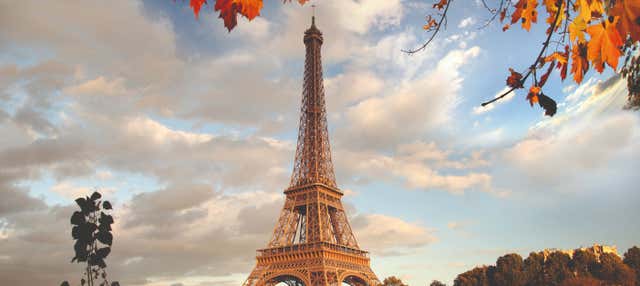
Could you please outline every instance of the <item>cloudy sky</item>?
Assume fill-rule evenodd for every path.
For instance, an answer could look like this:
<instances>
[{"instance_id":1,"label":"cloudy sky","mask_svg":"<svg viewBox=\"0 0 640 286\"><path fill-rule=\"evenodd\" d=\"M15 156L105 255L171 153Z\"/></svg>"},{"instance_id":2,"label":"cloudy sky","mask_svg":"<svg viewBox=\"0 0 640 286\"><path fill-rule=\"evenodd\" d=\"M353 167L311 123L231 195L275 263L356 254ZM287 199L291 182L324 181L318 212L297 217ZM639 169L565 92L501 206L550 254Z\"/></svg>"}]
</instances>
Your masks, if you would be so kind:
<instances>
[{"instance_id":1,"label":"cloudy sky","mask_svg":"<svg viewBox=\"0 0 640 286\"><path fill-rule=\"evenodd\" d=\"M197 21L185 1L0 1L0 281L13 285L55 285L64 279L79 281L81 265L68 263L72 256L69 217L74 210L73 199L97 188L115 203L115 243L108 261L110 276L126 285L240 285L254 265L255 249L265 247L283 202L283 190L287 187L294 157L304 58L303 32L310 24L310 7L268 0L261 16L250 23L244 20L229 34L208 5ZM421 28L429 3L406 0L317 0L317 25L324 32L323 58L330 131L336 173L359 245L371 252L373 269L381 279L394 274L413 285L424 285L435 278L450 283L456 275L477 265L494 263L498 256L508 252L526 253L547 248L573 248L597 243L616 245L621 252L640 241L637 171L640 167L640 118L638 113L620 110L626 99L626 86L611 74L589 74L580 87L552 76L545 91L560 103L555 118L544 117L541 108L530 108L522 91L485 109L477 106L503 90L509 66L521 70L529 65L544 39L542 24L527 33L515 28L503 34L498 23L480 29L489 14L473 0L454 4L447 29L426 51L408 57L399 50L418 46L427 36Z\"/></svg>"}]
</instances>

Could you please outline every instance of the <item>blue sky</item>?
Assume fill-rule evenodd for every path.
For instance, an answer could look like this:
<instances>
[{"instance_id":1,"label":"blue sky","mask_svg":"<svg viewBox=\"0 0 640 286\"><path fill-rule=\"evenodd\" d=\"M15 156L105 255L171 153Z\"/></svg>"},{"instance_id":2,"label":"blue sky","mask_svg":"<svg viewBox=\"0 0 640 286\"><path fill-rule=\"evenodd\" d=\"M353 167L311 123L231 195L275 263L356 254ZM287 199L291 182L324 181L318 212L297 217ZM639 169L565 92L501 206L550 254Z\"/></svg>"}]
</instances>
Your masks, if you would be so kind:
<instances>
[{"instance_id":1,"label":"blue sky","mask_svg":"<svg viewBox=\"0 0 640 286\"><path fill-rule=\"evenodd\" d=\"M269 1L254 22L242 19L230 34L208 5L197 21L185 1L113 1L108 4L88 1L73 4L0 1L0 148L0 280L20 285L45 284L78 276L79 265L67 264L72 249L67 218L72 213L74 197L100 188L116 204L116 239L109 266L111 276L131 285L239 285L253 267L255 249L265 247L283 202L282 192L288 184L295 149L304 57L303 32L310 24L310 6ZM489 14L473 0L454 3L447 28L427 50L410 56L399 50L419 46L428 35L421 28L429 5L421 2L379 0L317 1L317 25L324 32L323 59L330 132L335 170L359 245L371 252L373 269L381 279L394 274L412 285L423 285L436 278L450 284L457 274L482 264L493 264L498 256L512 251L523 255L547 248L574 248L598 243L618 246L620 254L639 241L640 230L634 220L638 215L639 189L633 184L639 160L640 120L637 112L623 111L627 87L608 70L603 74L589 73L580 87L553 75L543 90L559 103L558 114L549 119L539 107L530 108L521 90L484 110L478 105L503 90L509 67L522 71L531 64L544 39L544 25L535 25L529 33L515 27L503 33L499 22L480 29ZM42 252L51 254L35 260Z\"/></svg>"}]
</instances>

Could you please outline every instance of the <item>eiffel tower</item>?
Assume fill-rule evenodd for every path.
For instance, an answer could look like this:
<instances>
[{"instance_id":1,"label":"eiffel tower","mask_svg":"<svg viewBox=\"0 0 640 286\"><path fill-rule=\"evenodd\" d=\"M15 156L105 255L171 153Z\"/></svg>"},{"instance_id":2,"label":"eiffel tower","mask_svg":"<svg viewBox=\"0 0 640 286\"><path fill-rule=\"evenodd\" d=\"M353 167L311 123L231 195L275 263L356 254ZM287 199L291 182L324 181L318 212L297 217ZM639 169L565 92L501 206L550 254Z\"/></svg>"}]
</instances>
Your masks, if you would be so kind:
<instances>
[{"instance_id":1,"label":"eiffel tower","mask_svg":"<svg viewBox=\"0 0 640 286\"><path fill-rule=\"evenodd\" d=\"M306 47L306 53L302 103L297 146L293 171L289 187L284 191L286 198L284 205L267 248L257 250L256 265L243 286L271 286L281 283L291 286L311 286L340 285L344 283L354 286L376 286L381 283L371 269L368 252L360 249L348 221L341 199L343 193L337 188L331 156L327 125L321 59L322 32L315 26L315 15L310 28L305 31L303 40Z\"/></svg>"}]
</instances>

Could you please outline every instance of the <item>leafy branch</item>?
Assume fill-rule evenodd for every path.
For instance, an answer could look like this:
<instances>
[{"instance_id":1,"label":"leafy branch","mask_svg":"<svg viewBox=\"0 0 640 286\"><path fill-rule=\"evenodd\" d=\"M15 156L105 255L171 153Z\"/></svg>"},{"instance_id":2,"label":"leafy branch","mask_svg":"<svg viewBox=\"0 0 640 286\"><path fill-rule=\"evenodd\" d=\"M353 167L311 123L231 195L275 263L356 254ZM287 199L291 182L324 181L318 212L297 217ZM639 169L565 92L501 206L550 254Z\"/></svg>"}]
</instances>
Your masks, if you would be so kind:
<instances>
[{"instance_id":1,"label":"leafy branch","mask_svg":"<svg viewBox=\"0 0 640 286\"><path fill-rule=\"evenodd\" d=\"M81 197L75 200L80 209L72 214L70 222L73 226L71 234L75 241L74 246L74 256L70 262L86 263L86 267L80 282L82 286L86 285L91 286L97 285L102 286L119 286L119 282L115 281L110 284L107 276L105 259L110 253L113 242L113 238L111 225L114 223L113 217L106 212L112 210L112 206L110 202L105 200L101 200L102 196L97 190L91 196ZM69 286L69 282L65 281L60 286Z\"/></svg>"}]
</instances>

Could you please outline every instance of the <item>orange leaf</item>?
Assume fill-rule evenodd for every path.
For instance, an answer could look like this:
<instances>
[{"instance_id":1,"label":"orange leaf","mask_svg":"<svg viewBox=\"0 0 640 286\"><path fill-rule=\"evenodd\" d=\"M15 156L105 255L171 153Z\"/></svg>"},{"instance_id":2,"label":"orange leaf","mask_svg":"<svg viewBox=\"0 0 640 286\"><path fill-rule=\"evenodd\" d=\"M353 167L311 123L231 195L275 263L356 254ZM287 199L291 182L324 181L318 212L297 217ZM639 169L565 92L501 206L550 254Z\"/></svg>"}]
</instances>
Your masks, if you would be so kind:
<instances>
[{"instance_id":1,"label":"orange leaf","mask_svg":"<svg viewBox=\"0 0 640 286\"><path fill-rule=\"evenodd\" d=\"M527 100L529 100L531 106L538 102L538 94L539 94L541 90L540 87L536 86L532 86L527 96Z\"/></svg>"},{"instance_id":2,"label":"orange leaf","mask_svg":"<svg viewBox=\"0 0 640 286\"><path fill-rule=\"evenodd\" d=\"M572 61L571 72L574 76L574 81L579 84L581 83L584 74L588 71L589 67L589 63L587 59L587 43L578 43L573 46L571 57Z\"/></svg>"},{"instance_id":3,"label":"orange leaf","mask_svg":"<svg viewBox=\"0 0 640 286\"><path fill-rule=\"evenodd\" d=\"M522 17L522 13L524 10L525 5L526 7L527 0L518 0L518 1L515 5L514 3L515 10L511 16L511 24L513 24L520 20Z\"/></svg>"},{"instance_id":4,"label":"orange leaf","mask_svg":"<svg viewBox=\"0 0 640 286\"><path fill-rule=\"evenodd\" d=\"M585 42L585 31L587 27L586 23L583 19L578 17L578 18L573 19L575 20L570 23L568 30L569 29L570 42L575 42L576 38L577 38L579 42Z\"/></svg>"},{"instance_id":5,"label":"orange leaf","mask_svg":"<svg viewBox=\"0 0 640 286\"><path fill-rule=\"evenodd\" d=\"M553 25L553 21L557 14L558 16L556 23L561 23L565 18L566 16L565 11L566 5L566 1L562 1L560 8L556 5L558 1L556 0L544 0L544 4L546 8L547 12L549 16L546 21L549 25ZM560 25L556 24L556 30L559 29ZM558 9L561 9L560 13L558 15Z\"/></svg>"},{"instance_id":6,"label":"orange leaf","mask_svg":"<svg viewBox=\"0 0 640 286\"><path fill-rule=\"evenodd\" d=\"M560 71L561 80L563 80L566 78L567 72L569 52L569 47L567 44L565 47L565 52L561 53L560 52L557 58L558 63L557 67Z\"/></svg>"},{"instance_id":7,"label":"orange leaf","mask_svg":"<svg viewBox=\"0 0 640 286\"><path fill-rule=\"evenodd\" d=\"M503 22L506 16L507 9L505 7L500 13L500 22Z\"/></svg>"},{"instance_id":8,"label":"orange leaf","mask_svg":"<svg viewBox=\"0 0 640 286\"><path fill-rule=\"evenodd\" d=\"M628 33L630 35L633 41L640 41L640 2L638 1L629 0L625 1L619 0L613 8L611 8L609 12L610 16L617 16L621 18L617 25L617 28L621 36L625 39Z\"/></svg>"},{"instance_id":9,"label":"orange leaf","mask_svg":"<svg viewBox=\"0 0 640 286\"><path fill-rule=\"evenodd\" d=\"M537 8L538 4L537 0L527 0L527 3L522 12L522 16L521 20L522 22L522 26L525 30L529 31L531 26L531 23L536 23L537 21Z\"/></svg>"},{"instance_id":10,"label":"orange leaf","mask_svg":"<svg viewBox=\"0 0 640 286\"><path fill-rule=\"evenodd\" d=\"M615 28L619 18L615 17L612 22L608 20L588 27L587 31L591 37L591 39L588 44L587 57L594 65L596 70L601 73L604 69L604 64L606 63L615 70L617 66L619 58L622 54L620 49L623 43L617 29Z\"/></svg>"},{"instance_id":11,"label":"orange leaf","mask_svg":"<svg viewBox=\"0 0 640 286\"><path fill-rule=\"evenodd\" d=\"M438 22L429 15L426 19L427 21L427 25L426 23L423 27L424 30L429 30L436 26Z\"/></svg>"},{"instance_id":12,"label":"orange leaf","mask_svg":"<svg viewBox=\"0 0 640 286\"><path fill-rule=\"evenodd\" d=\"M521 88L523 87L522 78L523 78L522 74L519 73L515 71L511 68L509 68L511 75L508 77L506 82L508 87L515 88Z\"/></svg>"},{"instance_id":13,"label":"orange leaf","mask_svg":"<svg viewBox=\"0 0 640 286\"><path fill-rule=\"evenodd\" d=\"M510 25L509 24L505 24L502 29L503 32L509 29L510 27Z\"/></svg>"},{"instance_id":14,"label":"orange leaf","mask_svg":"<svg viewBox=\"0 0 640 286\"><path fill-rule=\"evenodd\" d=\"M433 8L436 8L440 10L444 8L447 4L448 0L440 0L440 1L434 4L433 3Z\"/></svg>"},{"instance_id":15,"label":"orange leaf","mask_svg":"<svg viewBox=\"0 0 640 286\"><path fill-rule=\"evenodd\" d=\"M544 61L546 62L557 61L561 63L565 63L568 61L567 56L567 54L560 52L555 52L550 55L546 57L545 57Z\"/></svg>"},{"instance_id":16,"label":"orange leaf","mask_svg":"<svg viewBox=\"0 0 640 286\"><path fill-rule=\"evenodd\" d=\"M199 12L203 4L207 4L207 0L191 0L190 2L190 6L193 10L196 20L199 16Z\"/></svg>"},{"instance_id":17,"label":"orange leaf","mask_svg":"<svg viewBox=\"0 0 640 286\"><path fill-rule=\"evenodd\" d=\"M215 6L215 11L220 11L219 18L223 18L225 27L230 31L236 26L237 22L237 13L251 20L258 16L263 5L262 0L217 0Z\"/></svg>"}]
</instances>

